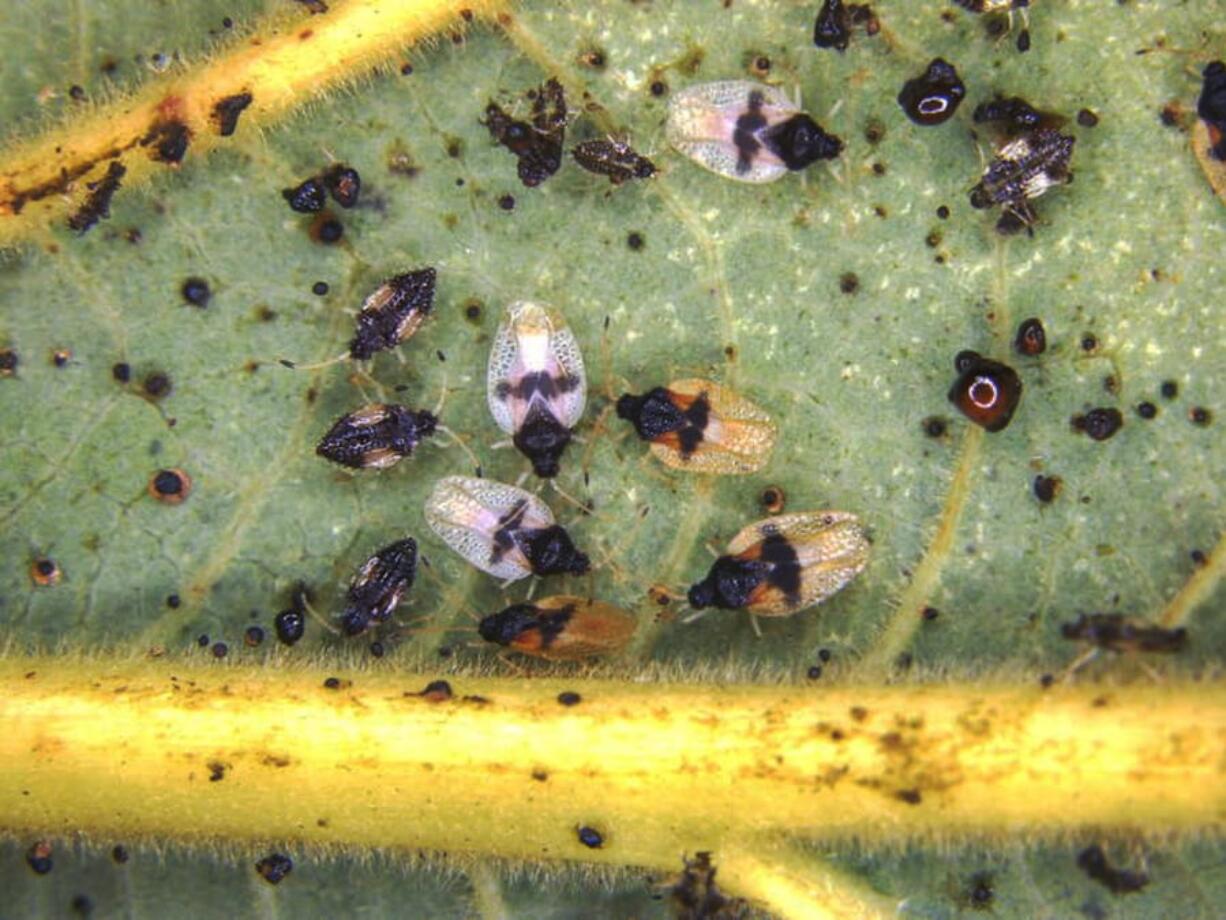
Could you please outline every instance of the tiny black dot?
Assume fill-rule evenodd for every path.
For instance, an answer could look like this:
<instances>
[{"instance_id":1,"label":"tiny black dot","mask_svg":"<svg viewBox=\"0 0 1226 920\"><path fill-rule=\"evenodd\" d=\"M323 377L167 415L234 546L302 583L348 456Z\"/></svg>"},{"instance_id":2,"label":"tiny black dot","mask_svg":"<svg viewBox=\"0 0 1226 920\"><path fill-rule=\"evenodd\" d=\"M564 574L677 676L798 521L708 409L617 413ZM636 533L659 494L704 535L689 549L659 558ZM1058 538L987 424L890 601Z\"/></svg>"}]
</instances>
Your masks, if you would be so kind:
<instances>
[{"instance_id":1,"label":"tiny black dot","mask_svg":"<svg viewBox=\"0 0 1226 920\"><path fill-rule=\"evenodd\" d=\"M934 248L940 245L943 238L940 231L934 230L925 237L925 242L928 247Z\"/></svg>"},{"instance_id":2,"label":"tiny black dot","mask_svg":"<svg viewBox=\"0 0 1226 920\"><path fill-rule=\"evenodd\" d=\"M285 645L292 646L303 637L305 630L305 618L302 612L296 609L290 609L278 613L274 619L274 626L278 639Z\"/></svg>"},{"instance_id":3,"label":"tiny black dot","mask_svg":"<svg viewBox=\"0 0 1226 920\"><path fill-rule=\"evenodd\" d=\"M581 697L579 693L572 691L565 691L557 695L557 702L564 706L573 706L577 704L581 701Z\"/></svg>"},{"instance_id":4,"label":"tiny black dot","mask_svg":"<svg viewBox=\"0 0 1226 920\"><path fill-rule=\"evenodd\" d=\"M207 648L210 643L210 637L206 634L201 634L196 640L199 647L203 648Z\"/></svg>"},{"instance_id":5,"label":"tiny black dot","mask_svg":"<svg viewBox=\"0 0 1226 920\"><path fill-rule=\"evenodd\" d=\"M222 26L227 29L232 28L234 23L232 18L227 16L222 18Z\"/></svg>"},{"instance_id":6,"label":"tiny black dot","mask_svg":"<svg viewBox=\"0 0 1226 920\"><path fill-rule=\"evenodd\" d=\"M1098 346L1098 339L1092 334L1088 333L1082 336L1080 346L1084 352L1093 352Z\"/></svg>"},{"instance_id":7,"label":"tiny black dot","mask_svg":"<svg viewBox=\"0 0 1226 920\"><path fill-rule=\"evenodd\" d=\"M1037 500L1045 504L1052 502L1058 494L1062 483L1061 477L1037 475L1033 481L1032 486L1033 493Z\"/></svg>"},{"instance_id":8,"label":"tiny black dot","mask_svg":"<svg viewBox=\"0 0 1226 920\"><path fill-rule=\"evenodd\" d=\"M808 680L814 680L819 679L822 675L823 671L822 667L818 665L814 665L809 667L806 673Z\"/></svg>"},{"instance_id":9,"label":"tiny black dot","mask_svg":"<svg viewBox=\"0 0 1226 920\"><path fill-rule=\"evenodd\" d=\"M201 308L206 307L211 297L211 291L207 282L203 279L196 277L191 277L184 281L181 290L182 297L187 304Z\"/></svg>"},{"instance_id":10,"label":"tiny black dot","mask_svg":"<svg viewBox=\"0 0 1226 920\"><path fill-rule=\"evenodd\" d=\"M122 362L113 365L112 370L112 376L115 381L122 383L126 383L130 381L131 377L131 368L129 364Z\"/></svg>"},{"instance_id":11,"label":"tiny black dot","mask_svg":"<svg viewBox=\"0 0 1226 920\"><path fill-rule=\"evenodd\" d=\"M604 844L603 835L593 828L584 826L577 829L577 835L580 843L589 848L596 849L602 848Z\"/></svg>"},{"instance_id":12,"label":"tiny black dot","mask_svg":"<svg viewBox=\"0 0 1226 920\"><path fill-rule=\"evenodd\" d=\"M826 648L823 648L818 651L819 660L827 664L832 658L832 654L830 650Z\"/></svg>"},{"instance_id":13,"label":"tiny black dot","mask_svg":"<svg viewBox=\"0 0 1226 920\"><path fill-rule=\"evenodd\" d=\"M75 101L83 101L86 97L85 89L79 85L75 84L69 87L69 96Z\"/></svg>"},{"instance_id":14,"label":"tiny black dot","mask_svg":"<svg viewBox=\"0 0 1226 920\"><path fill-rule=\"evenodd\" d=\"M1084 127L1094 127L1098 125L1099 121L1099 117L1091 110L1087 108L1083 108L1078 111L1076 118L1078 124Z\"/></svg>"},{"instance_id":15,"label":"tiny black dot","mask_svg":"<svg viewBox=\"0 0 1226 920\"><path fill-rule=\"evenodd\" d=\"M927 436L934 438L939 438L944 436L947 431L947 422L944 418L934 416L924 419L922 424L924 432Z\"/></svg>"},{"instance_id":16,"label":"tiny black dot","mask_svg":"<svg viewBox=\"0 0 1226 920\"><path fill-rule=\"evenodd\" d=\"M841 291L846 294L852 294L859 288L859 277L853 272L846 272L840 276L839 284Z\"/></svg>"},{"instance_id":17,"label":"tiny black dot","mask_svg":"<svg viewBox=\"0 0 1226 920\"><path fill-rule=\"evenodd\" d=\"M380 658L385 654L385 647L380 641L373 641L369 647L369 652L373 657Z\"/></svg>"},{"instance_id":18,"label":"tiny black dot","mask_svg":"<svg viewBox=\"0 0 1226 920\"><path fill-rule=\"evenodd\" d=\"M1144 401L1137 405L1136 410L1137 414L1143 419L1149 420L1157 416L1157 409L1156 405L1148 401Z\"/></svg>"},{"instance_id":19,"label":"tiny black dot","mask_svg":"<svg viewBox=\"0 0 1226 920\"><path fill-rule=\"evenodd\" d=\"M1176 398L1178 394L1178 384L1173 380L1168 380L1161 383L1160 392L1163 398L1170 400Z\"/></svg>"},{"instance_id":20,"label":"tiny black dot","mask_svg":"<svg viewBox=\"0 0 1226 920\"><path fill-rule=\"evenodd\" d=\"M885 164L880 162L874 162L871 167L872 172L877 176L881 176L886 174L887 168Z\"/></svg>"},{"instance_id":21,"label":"tiny black dot","mask_svg":"<svg viewBox=\"0 0 1226 920\"><path fill-rule=\"evenodd\" d=\"M344 230L343 226L340 222L334 218L329 218L320 223L318 230L318 238L322 243L329 244L333 244L337 242L342 238Z\"/></svg>"},{"instance_id":22,"label":"tiny black dot","mask_svg":"<svg viewBox=\"0 0 1226 920\"><path fill-rule=\"evenodd\" d=\"M179 608L181 604L181 598L176 594L171 594L167 596L166 601L167 606L173 609Z\"/></svg>"},{"instance_id":23,"label":"tiny black dot","mask_svg":"<svg viewBox=\"0 0 1226 920\"><path fill-rule=\"evenodd\" d=\"M323 281L316 281L312 287L312 293L318 296L323 296L329 293L329 285Z\"/></svg>"},{"instance_id":24,"label":"tiny black dot","mask_svg":"<svg viewBox=\"0 0 1226 920\"><path fill-rule=\"evenodd\" d=\"M252 625L246 629L244 636L244 643L249 647L255 647L261 644L265 637L265 632L261 627Z\"/></svg>"},{"instance_id":25,"label":"tiny black dot","mask_svg":"<svg viewBox=\"0 0 1226 920\"><path fill-rule=\"evenodd\" d=\"M54 351L52 358L54 366L58 368L63 368L67 365L71 357L71 351L64 349Z\"/></svg>"},{"instance_id":26,"label":"tiny black dot","mask_svg":"<svg viewBox=\"0 0 1226 920\"><path fill-rule=\"evenodd\" d=\"M1095 441L1104 441L1109 439L1123 426L1123 418L1119 410L1112 407L1097 407L1084 414L1075 414L1070 420L1071 427L1085 434Z\"/></svg>"},{"instance_id":27,"label":"tiny black dot","mask_svg":"<svg viewBox=\"0 0 1226 920\"><path fill-rule=\"evenodd\" d=\"M631 250L638 251L644 247L645 241L642 235L637 232L630 232L627 237L627 245Z\"/></svg>"},{"instance_id":28,"label":"tiny black dot","mask_svg":"<svg viewBox=\"0 0 1226 920\"><path fill-rule=\"evenodd\" d=\"M220 659L225 657L228 653L228 647L226 643L218 641L212 645L212 653L215 658Z\"/></svg>"},{"instance_id":29,"label":"tiny black dot","mask_svg":"<svg viewBox=\"0 0 1226 920\"><path fill-rule=\"evenodd\" d=\"M666 83L657 79L651 83L649 88L652 95L658 97L662 96L667 93L668 87Z\"/></svg>"},{"instance_id":30,"label":"tiny black dot","mask_svg":"<svg viewBox=\"0 0 1226 920\"><path fill-rule=\"evenodd\" d=\"M1205 552L1199 549L1194 549L1190 551L1190 557L1193 563L1198 566L1203 566L1207 564L1207 558Z\"/></svg>"},{"instance_id":31,"label":"tiny black dot","mask_svg":"<svg viewBox=\"0 0 1226 920\"><path fill-rule=\"evenodd\" d=\"M480 303L474 302L470 302L465 308L465 315L468 320L472 321L476 321L480 320L482 313L482 308Z\"/></svg>"},{"instance_id":32,"label":"tiny black dot","mask_svg":"<svg viewBox=\"0 0 1226 920\"><path fill-rule=\"evenodd\" d=\"M1054 683L1054 674L1046 673L1040 676L1040 683L1043 688L1050 688Z\"/></svg>"},{"instance_id":33,"label":"tiny black dot","mask_svg":"<svg viewBox=\"0 0 1226 920\"><path fill-rule=\"evenodd\" d=\"M124 864L129 860L130 856L128 849L122 845L117 845L113 847L111 854L113 861L119 864Z\"/></svg>"},{"instance_id":34,"label":"tiny black dot","mask_svg":"<svg viewBox=\"0 0 1226 920\"><path fill-rule=\"evenodd\" d=\"M259 875L269 883L275 885L281 882L293 869L293 863L289 856L278 853L273 853L256 862L255 867Z\"/></svg>"},{"instance_id":35,"label":"tiny black dot","mask_svg":"<svg viewBox=\"0 0 1226 920\"><path fill-rule=\"evenodd\" d=\"M513 211L516 205L516 200L514 196L510 194L504 194L498 198L498 204L501 209L505 211Z\"/></svg>"},{"instance_id":36,"label":"tiny black dot","mask_svg":"<svg viewBox=\"0 0 1226 920\"><path fill-rule=\"evenodd\" d=\"M945 220L949 218L950 214L950 209L946 206L942 205L937 208L936 214L939 219Z\"/></svg>"},{"instance_id":37,"label":"tiny black dot","mask_svg":"<svg viewBox=\"0 0 1226 920\"><path fill-rule=\"evenodd\" d=\"M1206 408L1197 406L1192 408L1189 413L1190 420L1195 424L1201 426L1206 426L1210 424L1212 420L1212 413Z\"/></svg>"},{"instance_id":38,"label":"tiny black dot","mask_svg":"<svg viewBox=\"0 0 1226 920\"><path fill-rule=\"evenodd\" d=\"M925 606L922 612L922 616L925 621L931 621L937 619L940 613L937 608L930 606Z\"/></svg>"},{"instance_id":39,"label":"tiny black dot","mask_svg":"<svg viewBox=\"0 0 1226 920\"><path fill-rule=\"evenodd\" d=\"M148 375L143 382L143 386L144 390L147 395L156 399L166 395L172 390L172 384L169 376L161 372L155 372Z\"/></svg>"},{"instance_id":40,"label":"tiny black dot","mask_svg":"<svg viewBox=\"0 0 1226 920\"><path fill-rule=\"evenodd\" d=\"M401 65L400 70L401 75L407 76L413 74L413 67L410 63L406 62Z\"/></svg>"},{"instance_id":41,"label":"tiny black dot","mask_svg":"<svg viewBox=\"0 0 1226 920\"><path fill-rule=\"evenodd\" d=\"M341 684L339 678L333 677L328 677L323 684L324 688L331 690L336 690L340 688Z\"/></svg>"},{"instance_id":42,"label":"tiny black dot","mask_svg":"<svg viewBox=\"0 0 1226 920\"><path fill-rule=\"evenodd\" d=\"M183 491L184 483L180 475L174 470L161 470L155 475L153 484L156 491L161 495L178 495Z\"/></svg>"}]
</instances>

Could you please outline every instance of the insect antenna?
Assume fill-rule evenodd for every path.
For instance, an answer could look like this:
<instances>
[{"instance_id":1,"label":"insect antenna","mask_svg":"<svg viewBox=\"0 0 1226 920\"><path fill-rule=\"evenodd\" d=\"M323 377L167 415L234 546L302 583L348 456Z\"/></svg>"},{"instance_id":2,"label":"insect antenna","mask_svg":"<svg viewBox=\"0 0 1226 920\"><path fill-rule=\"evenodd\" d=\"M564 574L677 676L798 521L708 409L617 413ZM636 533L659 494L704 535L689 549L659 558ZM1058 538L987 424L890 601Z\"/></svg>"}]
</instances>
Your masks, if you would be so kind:
<instances>
[{"instance_id":1,"label":"insect antenna","mask_svg":"<svg viewBox=\"0 0 1226 920\"><path fill-rule=\"evenodd\" d=\"M309 364L303 364L287 359L278 359L278 363L287 368L295 370L303 370L307 371L316 370L328 367L349 359L350 355L348 350L333 358Z\"/></svg>"},{"instance_id":2,"label":"insect antenna","mask_svg":"<svg viewBox=\"0 0 1226 920\"><path fill-rule=\"evenodd\" d=\"M447 384L446 371L444 377L438 401L431 413L436 420L435 430L444 434L449 438L451 443L456 445L465 453L472 464L474 471L474 475L478 478L483 478L483 465L474 452L460 435L452 429L438 421L441 417L441 413L445 404L449 389Z\"/></svg>"},{"instance_id":3,"label":"insect antenna","mask_svg":"<svg viewBox=\"0 0 1226 920\"><path fill-rule=\"evenodd\" d=\"M328 632L335 636L341 636L342 634L339 628L335 626L322 614L314 607L304 593L297 598L297 602L306 613L319 625Z\"/></svg>"}]
</instances>

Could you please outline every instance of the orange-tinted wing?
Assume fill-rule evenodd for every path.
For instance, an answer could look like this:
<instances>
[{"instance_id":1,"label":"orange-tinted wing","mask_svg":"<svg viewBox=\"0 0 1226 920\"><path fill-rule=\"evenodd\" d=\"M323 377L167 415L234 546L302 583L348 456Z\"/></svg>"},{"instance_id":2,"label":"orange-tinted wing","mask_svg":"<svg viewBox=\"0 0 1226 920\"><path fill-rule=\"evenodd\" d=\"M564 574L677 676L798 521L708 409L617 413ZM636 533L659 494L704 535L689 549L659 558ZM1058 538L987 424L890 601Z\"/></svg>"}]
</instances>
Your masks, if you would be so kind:
<instances>
[{"instance_id":1,"label":"orange-tinted wing","mask_svg":"<svg viewBox=\"0 0 1226 920\"><path fill-rule=\"evenodd\" d=\"M515 650L552 660L571 660L612 653L624 647L634 632L638 622L634 616L614 606L588 598L559 595L541 599L536 605L544 610L551 611L571 607L572 613L564 628L547 646L543 645L541 632L535 629L527 631L510 644Z\"/></svg>"},{"instance_id":2,"label":"orange-tinted wing","mask_svg":"<svg viewBox=\"0 0 1226 920\"><path fill-rule=\"evenodd\" d=\"M684 411L698 398L705 396L709 406L709 416L703 439L693 452L686 454L681 449L680 440L676 433L668 433L650 445L651 452L666 465L678 469L709 474L740 475L759 471L769 460L777 434L776 425L767 413L755 404L726 388L707 380L688 378L671 382L667 388L675 404Z\"/></svg>"},{"instance_id":3,"label":"orange-tinted wing","mask_svg":"<svg viewBox=\"0 0 1226 920\"><path fill-rule=\"evenodd\" d=\"M853 514L837 511L813 511L781 515L756 522L741 530L729 544L728 553L742 559L754 559L760 557L763 540L774 535L785 537L796 556L796 563L800 568L799 585L794 593L786 592L769 578L752 591L746 610L764 616L786 616L822 602L848 585L866 567L869 548L867 537L858 518Z\"/></svg>"}]
</instances>

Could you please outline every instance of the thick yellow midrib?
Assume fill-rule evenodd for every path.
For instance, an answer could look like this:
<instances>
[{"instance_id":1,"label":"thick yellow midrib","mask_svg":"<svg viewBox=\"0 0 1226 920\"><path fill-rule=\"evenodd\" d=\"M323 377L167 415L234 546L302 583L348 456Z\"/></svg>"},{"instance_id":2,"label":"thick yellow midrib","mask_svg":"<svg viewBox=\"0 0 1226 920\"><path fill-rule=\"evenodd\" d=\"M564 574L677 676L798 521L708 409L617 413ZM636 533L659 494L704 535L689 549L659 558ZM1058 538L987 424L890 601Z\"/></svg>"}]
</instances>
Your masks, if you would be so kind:
<instances>
[{"instance_id":1,"label":"thick yellow midrib","mask_svg":"<svg viewBox=\"0 0 1226 920\"><path fill-rule=\"evenodd\" d=\"M352 686L326 690L325 674L140 662L117 664L11 659L0 664L0 829L27 834L87 833L107 840L150 834L170 839L293 840L316 843L423 848L533 859L578 859L675 869L679 853L719 849L772 835L846 836L885 842L920 837L1063 831L1077 828L1153 832L1220 828L1226 805L1226 685L1188 683L1108 689L1090 686L1043 690L1033 686L715 687L566 680L454 679L455 699L437 703L413 695L429 676L357 673ZM575 838L579 824L595 826L607 838L604 850L587 850ZM555 699L562 689L580 692L580 704L566 708ZM224 778L210 782L213 763L223 765Z\"/></svg>"}]
</instances>

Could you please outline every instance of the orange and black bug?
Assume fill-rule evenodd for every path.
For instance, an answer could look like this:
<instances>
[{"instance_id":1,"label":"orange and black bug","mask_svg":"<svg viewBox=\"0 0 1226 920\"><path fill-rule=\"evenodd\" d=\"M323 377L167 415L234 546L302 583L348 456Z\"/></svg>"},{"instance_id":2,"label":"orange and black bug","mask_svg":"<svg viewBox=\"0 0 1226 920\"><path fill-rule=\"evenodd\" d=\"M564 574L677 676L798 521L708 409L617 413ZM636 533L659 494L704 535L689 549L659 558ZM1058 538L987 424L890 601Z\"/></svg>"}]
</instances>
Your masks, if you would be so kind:
<instances>
[{"instance_id":1,"label":"orange and black bug","mask_svg":"<svg viewBox=\"0 0 1226 920\"><path fill-rule=\"evenodd\" d=\"M1226 62L1215 60L1207 65L1203 72L1203 84L1197 107L1198 120L1191 131L1194 154L1218 196L1226 203Z\"/></svg>"},{"instance_id":2,"label":"orange and black bug","mask_svg":"<svg viewBox=\"0 0 1226 920\"><path fill-rule=\"evenodd\" d=\"M764 410L728 389L704 379L684 379L653 389L642 395L624 394L618 399L616 410L619 417L632 423L640 438L649 442L651 452L669 467L697 472L721 474L748 474L761 469L769 460L777 432L775 423Z\"/></svg>"},{"instance_id":3,"label":"orange and black bug","mask_svg":"<svg viewBox=\"0 0 1226 920\"><path fill-rule=\"evenodd\" d=\"M486 616L479 622L478 631L482 639L521 653L550 660L573 660L612 653L624 647L634 633L637 623L632 615L618 608L596 600L575 596L559 595L510 606L500 612Z\"/></svg>"},{"instance_id":4,"label":"orange and black bug","mask_svg":"<svg viewBox=\"0 0 1226 920\"><path fill-rule=\"evenodd\" d=\"M154 498L167 504L178 504L185 500L190 494L192 486L191 477L183 470L176 468L158 470L150 479L148 485L148 492Z\"/></svg>"},{"instance_id":5,"label":"orange and black bug","mask_svg":"<svg viewBox=\"0 0 1226 920\"><path fill-rule=\"evenodd\" d=\"M417 543L411 538L406 538L382 548L366 561L353 579L346 596L346 606L340 618L340 628L345 635L354 636L389 620L406 592L411 588L416 574L417 556Z\"/></svg>"},{"instance_id":6,"label":"orange and black bug","mask_svg":"<svg viewBox=\"0 0 1226 920\"><path fill-rule=\"evenodd\" d=\"M728 545L727 553L717 559L704 579L691 586L687 596L690 606L699 611L709 607L745 611L761 616L787 616L822 602L848 585L868 564L869 540L857 516L841 511L814 511L781 515L756 522L742 529Z\"/></svg>"},{"instance_id":7,"label":"orange and black bug","mask_svg":"<svg viewBox=\"0 0 1226 920\"><path fill-rule=\"evenodd\" d=\"M998 432L1007 427L1020 401L1023 386L1016 372L1006 365L984 358L971 350L959 354L954 363L960 374L948 393L948 400L970 420L990 432Z\"/></svg>"},{"instance_id":8,"label":"orange and black bug","mask_svg":"<svg viewBox=\"0 0 1226 920\"><path fill-rule=\"evenodd\" d=\"M556 79L551 79L528 95L533 99L531 122L514 119L492 100L487 106L483 123L494 140L514 154L518 158L517 173L525 187L535 187L553 175L561 167L567 112L564 90Z\"/></svg>"},{"instance_id":9,"label":"orange and black bug","mask_svg":"<svg viewBox=\"0 0 1226 920\"><path fill-rule=\"evenodd\" d=\"M62 577L62 571L54 560L44 557L38 557L30 564L30 575L35 584L41 586L53 586L59 583Z\"/></svg>"},{"instance_id":10,"label":"orange and black bug","mask_svg":"<svg viewBox=\"0 0 1226 920\"><path fill-rule=\"evenodd\" d=\"M614 139L602 140L598 139L582 142L572 149L571 153L577 164L590 173L607 176L612 185L619 185L628 180L649 178L655 174L656 170L652 161L638 153L626 143Z\"/></svg>"},{"instance_id":11,"label":"orange and black bug","mask_svg":"<svg viewBox=\"0 0 1226 920\"><path fill-rule=\"evenodd\" d=\"M316 446L316 454L338 464L357 469L383 469L393 466L403 458L411 455L421 441L435 432L438 427L438 418L428 410L413 410L401 405L374 403L362 407L338 419Z\"/></svg>"}]
</instances>

